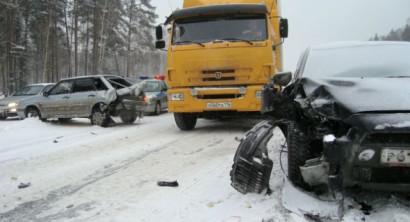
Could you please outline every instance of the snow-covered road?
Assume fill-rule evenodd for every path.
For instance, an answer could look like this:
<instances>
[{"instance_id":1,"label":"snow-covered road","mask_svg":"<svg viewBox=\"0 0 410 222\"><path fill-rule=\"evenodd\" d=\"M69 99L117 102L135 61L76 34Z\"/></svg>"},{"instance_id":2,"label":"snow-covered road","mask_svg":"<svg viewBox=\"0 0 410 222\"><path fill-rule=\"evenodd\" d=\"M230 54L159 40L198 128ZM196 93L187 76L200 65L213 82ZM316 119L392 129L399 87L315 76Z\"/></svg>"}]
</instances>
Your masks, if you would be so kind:
<instances>
[{"instance_id":1,"label":"snow-covered road","mask_svg":"<svg viewBox=\"0 0 410 222\"><path fill-rule=\"evenodd\" d=\"M158 116L150 116L143 118L140 124L127 125L117 124L113 127L105 128L90 125L89 120L75 119L67 123L49 122L44 123L35 119L0 121L0 221L179 221L306 221L306 219L285 209L282 205L282 190L285 178L278 160L281 144L285 143L282 136L276 136L270 143L272 154L276 159L271 180L273 195L240 194L230 186L229 172L231 168L233 156L238 144L234 137L241 137L259 120L247 119L199 120L195 130L187 132L180 131L175 124L171 113ZM373 204L373 214L365 215L356 202L348 198L345 202L346 215L343 221L356 221L367 220L410 221L408 203L405 198L392 195L372 195L367 204ZM161 187L156 184L159 180L172 181L177 180L180 187ZM29 187L22 189L17 188L22 183L30 183ZM395 216L389 216L393 211Z\"/></svg>"}]
</instances>

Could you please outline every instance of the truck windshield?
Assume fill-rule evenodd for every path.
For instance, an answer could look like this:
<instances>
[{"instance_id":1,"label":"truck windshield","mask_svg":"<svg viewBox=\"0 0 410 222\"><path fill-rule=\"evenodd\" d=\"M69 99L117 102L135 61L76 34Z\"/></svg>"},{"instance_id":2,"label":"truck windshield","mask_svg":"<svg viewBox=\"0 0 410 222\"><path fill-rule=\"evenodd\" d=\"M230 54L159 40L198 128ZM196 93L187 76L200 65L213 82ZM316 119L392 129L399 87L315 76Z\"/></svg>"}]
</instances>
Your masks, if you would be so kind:
<instances>
[{"instance_id":1,"label":"truck windshield","mask_svg":"<svg viewBox=\"0 0 410 222\"><path fill-rule=\"evenodd\" d=\"M200 17L179 19L174 22L172 41L173 46L174 45L199 44L211 42L230 41L234 42L243 41L245 42L266 40L268 38L267 33L266 15L258 14L242 14L240 15L224 15L208 17Z\"/></svg>"}]
</instances>

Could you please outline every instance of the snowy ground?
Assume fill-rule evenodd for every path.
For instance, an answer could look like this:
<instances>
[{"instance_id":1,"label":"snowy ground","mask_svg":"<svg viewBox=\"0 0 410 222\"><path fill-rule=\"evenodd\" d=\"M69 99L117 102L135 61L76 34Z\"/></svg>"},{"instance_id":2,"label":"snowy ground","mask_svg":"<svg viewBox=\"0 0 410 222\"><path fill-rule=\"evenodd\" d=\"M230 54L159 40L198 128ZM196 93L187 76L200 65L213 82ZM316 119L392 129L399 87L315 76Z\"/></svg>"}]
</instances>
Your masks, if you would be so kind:
<instances>
[{"instance_id":1,"label":"snowy ground","mask_svg":"<svg viewBox=\"0 0 410 222\"><path fill-rule=\"evenodd\" d=\"M279 131L275 131L276 136L269 144L274 163L274 168L270 182L273 192L270 196L254 194L242 195L230 186L229 172L231 168L233 156L238 144L234 137L241 137L258 121L248 119L200 120L195 130L188 132L182 132L175 126L172 114L145 117L140 124L128 125L117 124L108 128L91 126L88 120L75 119L67 123L49 122L44 123L35 119L0 121L0 221L189 221L310 221L298 210L299 204L312 205L312 200L296 191L289 188L280 165L279 156L284 140ZM361 192L348 195L343 203L345 214L341 221L410 221L410 202L404 195L394 194ZM179 187L161 187L156 185L159 180L178 181ZM282 200L293 208L295 212L288 211L282 204ZM361 208L368 205L372 208L367 216ZM282 153L282 164L286 169L286 153ZM30 183L29 187L22 189L17 187L22 183ZM285 189L288 193L286 197L296 201L288 201L282 196ZM324 201L322 206L330 205Z\"/></svg>"}]
</instances>

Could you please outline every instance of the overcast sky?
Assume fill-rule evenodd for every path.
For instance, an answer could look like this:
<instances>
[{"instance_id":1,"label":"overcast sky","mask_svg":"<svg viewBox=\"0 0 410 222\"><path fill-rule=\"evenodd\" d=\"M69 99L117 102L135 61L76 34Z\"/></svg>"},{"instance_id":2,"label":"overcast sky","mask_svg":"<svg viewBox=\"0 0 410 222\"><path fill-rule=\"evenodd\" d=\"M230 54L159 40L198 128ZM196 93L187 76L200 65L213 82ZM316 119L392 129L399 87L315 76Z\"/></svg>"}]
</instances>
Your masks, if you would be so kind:
<instances>
[{"instance_id":1,"label":"overcast sky","mask_svg":"<svg viewBox=\"0 0 410 222\"><path fill-rule=\"evenodd\" d=\"M367 40L376 34L381 35L386 35L393 29L402 28L410 17L410 0L284 0L280 0L282 17L288 18L289 22L289 38L285 40L284 47L284 70L293 72L301 53L308 45L338 41ZM183 0L152 0L152 5L158 7L156 11L159 16L158 23L162 23L171 12L177 8L182 8L182 4Z\"/></svg>"}]
</instances>

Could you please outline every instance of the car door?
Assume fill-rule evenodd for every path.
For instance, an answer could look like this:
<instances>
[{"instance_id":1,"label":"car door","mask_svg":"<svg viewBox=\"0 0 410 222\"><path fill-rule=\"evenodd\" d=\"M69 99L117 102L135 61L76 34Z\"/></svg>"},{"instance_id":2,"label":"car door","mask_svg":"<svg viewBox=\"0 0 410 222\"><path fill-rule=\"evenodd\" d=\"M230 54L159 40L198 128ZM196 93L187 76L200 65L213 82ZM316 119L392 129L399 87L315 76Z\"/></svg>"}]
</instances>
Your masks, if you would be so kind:
<instances>
[{"instance_id":1,"label":"car door","mask_svg":"<svg viewBox=\"0 0 410 222\"><path fill-rule=\"evenodd\" d=\"M161 87L160 85L161 91L161 103L162 109L164 109L168 107L167 94L167 90L168 88L165 82L163 82L165 81L161 82Z\"/></svg>"},{"instance_id":2,"label":"car door","mask_svg":"<svg viewBox=\"0 0 410 222\"><path fill-rule=\"evenodd\" d=\"M90 116L92 107L98 100L97 93L94 82L94 78L82 78L80 79L75 79L71 96L72 97L68 100L72 117L86 117Z\"/></svg>"},{"instance_id":3,"label":"car door","mask_svg":"<svg viewBox=\"0 0 410 222\"><path fill-rule=\"evenodd\" d=\"M70 114L68 105L68 101L71 97L71 91L73 83L73 80L62 80L54 86L44 98L39 105L40 110L43 118L60 118L69 117Z\"/></svg>"}]
</instances>

